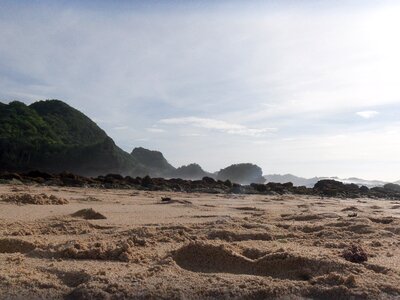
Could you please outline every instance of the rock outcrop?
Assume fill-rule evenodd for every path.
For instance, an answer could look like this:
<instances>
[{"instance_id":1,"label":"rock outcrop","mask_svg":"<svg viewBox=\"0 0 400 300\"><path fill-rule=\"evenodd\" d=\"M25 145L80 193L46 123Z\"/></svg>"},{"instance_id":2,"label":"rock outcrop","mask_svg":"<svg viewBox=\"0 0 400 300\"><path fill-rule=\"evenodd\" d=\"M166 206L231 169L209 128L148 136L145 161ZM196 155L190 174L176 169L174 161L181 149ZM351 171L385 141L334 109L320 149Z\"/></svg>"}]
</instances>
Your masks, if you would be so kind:
<instances>
[{"instance_id":1,"label":"rock outcrop","mask_svg":"<svg viewBox=\"0 0 400 300\"><path fill-rule=\"evenodd\" d=\"M258 166L253 164L247 163L243 163L239 164L235 164L228 167L220 170L217 175L217 179L224 181L229 180L233 182L242 184L259 183L264 183L265 179L262 175L262 169Z\"/></svg>"},{"instance_id":2,"label":"rock outcrop","mask_svg":"<svg viewBox=\"0 0 400 300\"><path fill-rule=\"evenodd\" d=\"M178 168L172 173L172 177L180 178L184 179L197 180L201 179L204 177L213 177L213 174L207 172L202 169L200 165L194 163L188 165L182 166Z\"/></svg>"}]
</instances>

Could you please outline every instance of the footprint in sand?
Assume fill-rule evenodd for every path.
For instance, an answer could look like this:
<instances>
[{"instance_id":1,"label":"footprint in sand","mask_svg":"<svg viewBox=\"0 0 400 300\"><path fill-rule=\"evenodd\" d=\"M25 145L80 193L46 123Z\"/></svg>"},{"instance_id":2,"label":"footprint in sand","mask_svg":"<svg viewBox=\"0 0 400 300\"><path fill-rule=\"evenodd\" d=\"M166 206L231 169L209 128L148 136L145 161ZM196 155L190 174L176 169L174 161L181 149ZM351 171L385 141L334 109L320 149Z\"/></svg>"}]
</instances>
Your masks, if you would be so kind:
<instances>
[{"instance_id":1,"label":"footprint in sand","mask_svg":"<svg viewBox=\"0 0 400 300\"><path fill-rule=\"evenodd\" d=\"M240 274L262 276L268 276L276 278L302 281L310 279L315 276L319 276L333 272L343 273L357 267L340 262L326 259L304 257L284 252L280 252L266 255L257 259L251 259L226 248L225 247L202 243L191 243L179 249L173 253L173 258L178 266L189 271L207 273L223 273Z\"/></svg>"}]
</instances>

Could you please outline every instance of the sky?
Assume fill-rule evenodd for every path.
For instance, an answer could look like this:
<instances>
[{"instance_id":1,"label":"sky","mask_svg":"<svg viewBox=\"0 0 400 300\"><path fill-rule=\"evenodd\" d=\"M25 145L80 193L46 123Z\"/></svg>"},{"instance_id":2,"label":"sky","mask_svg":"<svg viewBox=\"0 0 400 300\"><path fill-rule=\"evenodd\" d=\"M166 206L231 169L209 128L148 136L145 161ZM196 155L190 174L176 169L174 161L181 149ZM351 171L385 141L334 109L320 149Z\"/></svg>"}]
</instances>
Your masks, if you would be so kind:
<instances>
[{"instance_id":1,"label":"sky","mask_svg":"<svg viewBox=\"0 0 400 300\"><path fill-rule=\"evenodd\" d=\"M214 172L233 163L250 162L262 167L264 174L293 174L306 177L322 176L356 177L394 181L400 178L400 2L392 1L153 1L0 1L0 102L19 100L28 104L41 99L60 99L85 113L110 135L120 147L129 152L139 146L161 151L171 164L178 166L196 162L206 170Z\"/></svg>"}]
</instances>

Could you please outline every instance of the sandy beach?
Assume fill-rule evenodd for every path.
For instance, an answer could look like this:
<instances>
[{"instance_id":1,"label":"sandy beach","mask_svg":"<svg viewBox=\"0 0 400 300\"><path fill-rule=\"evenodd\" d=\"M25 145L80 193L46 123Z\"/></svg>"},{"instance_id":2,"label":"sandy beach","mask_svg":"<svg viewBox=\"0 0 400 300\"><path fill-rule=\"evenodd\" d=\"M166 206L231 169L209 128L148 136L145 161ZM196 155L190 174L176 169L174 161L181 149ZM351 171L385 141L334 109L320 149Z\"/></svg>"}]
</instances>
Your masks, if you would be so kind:
<instances>
[{"instance_id":1,"label":"sandy beach","mask_svg":"<svg viewBox=\"0 0 400 300\"><path fill-rule=\"evenodd\" d=\"M394 299L400 296L400 271L399 228L400 202L387 200L327 198L286 195L281 196L178 193L13 185L0 185L0 220L0 299L142 299L146 298L205 299L237 298L254 299L272 298L281 299ZM346 260L343 254L352 244L361 247L369 257L367 261L357 263ZM29 194L32 199L56 199L57 204L24 204L16 201ZM166 197L172 200L161 201Z\"/></svg>"}]
</instances>

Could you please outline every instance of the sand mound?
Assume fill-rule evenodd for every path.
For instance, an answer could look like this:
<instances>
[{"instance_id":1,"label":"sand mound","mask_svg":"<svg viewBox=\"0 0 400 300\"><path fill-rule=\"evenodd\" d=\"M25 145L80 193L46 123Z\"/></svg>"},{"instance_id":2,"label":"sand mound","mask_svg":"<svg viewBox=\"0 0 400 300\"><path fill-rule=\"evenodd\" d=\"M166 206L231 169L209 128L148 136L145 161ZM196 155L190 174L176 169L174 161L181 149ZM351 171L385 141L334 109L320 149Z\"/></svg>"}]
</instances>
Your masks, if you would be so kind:
<instances>
[{"instance_id":1,"label":"sand mound","mask_svg":"<svg viewBox=\"0 0 400 300\"><path fill-rule=\"evenodd\" d=\"M43 235L78 235L97 232L99 230L109 230L114 227L106 226L101 226L96 224L92 224L88 221L63 218L54 218L56 219L43 220L39 222L0 222L0 234L6 236L20 236Z\"/></svg>"},{"instance_id":2,"label":"sand mound","mask_svg":"<svg viewBox=\"0 0 400 300\"><path fill-rule=\"evenodd\" d=\"M249 231L243 232L238 231L222 230L214 230L216 231L211 231L208 235L208 239L214 240L217 239L228 241L241 241L258 240L269 241L273 239L272 235L267 232L247 232Z\"/></svg>"},{"instance_id":3,"label":"sand mound","mask_svg":"<svg viewBox=\"0 0 400 300\"><path fill-rule=\"evenodd\" d=\"M80 285L81 284L88 282L91 278L89 274L84 271L80 270L81 271L67 271L55 269L45 269L48 273L56 275L61 282L69 287L76 287Z\"/></svg>"},{"instance_id":4,"label":"sand mound","mask_svg":"<svg viewBox=\"0 0 400 300\"><path fill-rule=\"evenodd\" d=\"M27 253L35 249L35 245L29 242L17 239L5 238L1 239L0 240L0 253Z\"/></svg>"},{"instance_id":5,"label":"sand mound","mask_svg":"<svg viewBox=\"0 0 400 300\"><path fill-rule=\"evenodd\" d=\"M81 218L87 220L108 219L104 216L104 215L98 212L97 212L91 208L87 208L89 209L83 209L76 212L70 215L73 217Z\"/></svg>"},{"instance_id":6,"label":"sand mound","mask_svg":"<svg viewBox=\"0 0 400 300\"><path fill-rule=\"evenodd\" d=\"M43 255L56 258L74 259L93 260L103 260L122 261L126 262L135 260L134 245L135 245L134 241L128 239L128 241L104 242L89 243L76 241L70 241L66 243L52 247L44 251L38 251L37 254Z\"/></svg>"},{"instance_id":7,"label":"sand mound","mask_svg":"<svg viewBox=\"0 0 400 300\"><path fill-rule=\"evenodd\" d=\"M72 292L65 297L66 300L85 299L112 299L111 295L107 291L107 287L103 287L91 286L82 285L73 290ZM122 294L122 289L119 289L119 294Z\"/></svg>"},{"instance_id":8,"label":"sand mound","mask_svg":"<svg viewBox=\"0 0 400 300\"><path fill-rule=\"evenodd\" d=\"M319 258L312 258L304 257L284 252L280 252L269 254L255 260L250 259L239 254L223 246L218 246L201 243L191 243L179 249L173 253L173 257L176 263L182 268L193 272L212 273L224 273L241 274L263 276L269 276L274 278L296 280L309 280L316 276L320 276L335 272L344 273L349 271L352 267L344 263L336 261Z\"/></svg>"},{"instance_id":9,"label":"sand mound","mask_svg":"<svg viewBox=\"0 0 400 300\"><path fill-rule=\"evenodd\" d=\"M68 200L52 195L49 196L45 194L33 195L25 193L21 194L3 195L2 194L1 199L2 201L19 204L24 204L45 205L57 205L68 204Z\"/></svg>"}]
</instances>

